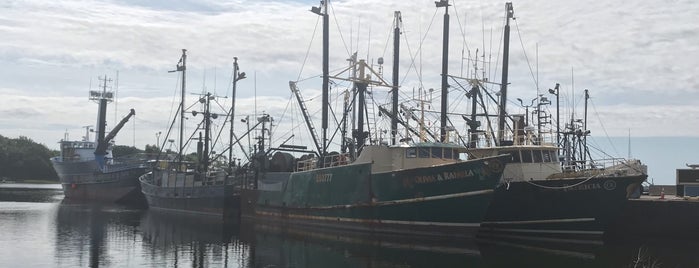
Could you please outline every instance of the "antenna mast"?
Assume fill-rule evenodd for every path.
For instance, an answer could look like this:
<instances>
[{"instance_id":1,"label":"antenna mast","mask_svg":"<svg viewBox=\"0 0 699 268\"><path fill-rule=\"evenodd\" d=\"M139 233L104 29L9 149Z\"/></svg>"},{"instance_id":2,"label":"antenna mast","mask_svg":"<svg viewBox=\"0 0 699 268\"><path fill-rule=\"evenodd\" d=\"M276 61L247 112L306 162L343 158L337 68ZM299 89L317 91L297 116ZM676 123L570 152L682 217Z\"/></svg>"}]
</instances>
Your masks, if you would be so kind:
<instances>
[{"instance_id":1,"label":"antenna mast","mask_svg":"<svg viewBox=\"0 0 699 268\"><path fill-rule=\"evenodd\" d=\"M101 90L95 91L90 90L90 100L96 101L99 105L99 109L97 121L97 130L96 141L98 144L104 141L106 133L106 121L107 103L113 101L113 96L114 96L112 91L107 91L107 83L113 81L105 75L106 76L97 78L102 82L102 86Z\"/></svg>"},{"instance_id":2,"label":"antenna mast","mask_svg":"<svg viewBox=\"0 0 699 268\"><path fill-rule=\"evenodd\" d=\"M514 19L514 14L513 7L511 2L507 2L505 7L506 11L506 23L504 31L503 60L502 77L500 95L500 102L499 109L500 107L498 118L498 144L501 145L504 141L505 121L506 107L507 97L508 75L509 53L510 19Z\"/></svg>"}]
</instances>

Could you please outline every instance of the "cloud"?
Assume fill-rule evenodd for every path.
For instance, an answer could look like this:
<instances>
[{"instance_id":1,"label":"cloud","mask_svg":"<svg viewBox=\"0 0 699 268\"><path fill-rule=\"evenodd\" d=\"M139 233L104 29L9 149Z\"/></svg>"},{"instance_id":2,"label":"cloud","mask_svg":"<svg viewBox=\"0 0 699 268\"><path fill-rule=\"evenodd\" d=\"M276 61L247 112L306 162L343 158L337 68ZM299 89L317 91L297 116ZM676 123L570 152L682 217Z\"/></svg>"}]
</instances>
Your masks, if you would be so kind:
<instances>
[{"instance_id":1,"label":"cloud","mask_svg":"<svg viewBox=\"0 0 699 268\"><path fill-rule=\"evenodd\" d=\"M2 135L35 134L48 145L61 138L66 129L80 133L80 126L94 124L97 108L86 100L87 90L97 88L97 76L107 75L116 81L118 70L118 119L132 106L136 109L136 144L153 143L155 133L167 126L174 97L179 90L178 74L168 74L175 66L183 48L188 49L188 92L214 91L219 95L231 97L232 58L238 56L241 70L247 73L248 79L239 81L237 90L239 115L247 115L264 111L278 118L279 130L293 131L296 138L308 140L308 132L298 118L288 125L295 103L289 103L288 81L302 79L299 86L305 98L317 98L320 86L321 44L319 17L307 11L318 1L130 1L11 1L0 5L0 33L5 41L0 44L0 65L5 66L0 74L0 111L13 116L0 118ZM699 54L699 28L695 27L694 17L699 11L699 2L655 0L631 5L622 2L530 0L514 3L516 21L512 22L510 54L510 97L526 99L536 97L537 77L540 95L561 82L564 107L571 107L583 89L590 89L601 121L612 136L625 135L628 129L646 136L697 135L698 131L689 124L699 102L699 80L693 70ZM443 9L436 9L431 2L346 0L331 2L331 70L347 67L346 59L355 51L375 67L379 57L384 57L383 76L391 80L393 11L402 11L400 80L402 99L414 99L418 88L435 89L430 107L437 110L440 84ZM502 3L457 1L450 8L450 74L462 76L483 75L499 83L502 52L501 37L504 11ZM336 80L332 103L341 104L340 91L349 85ZM382 105L388 102L387 90L376 88L373 99ZM313 118L318 118L320 107L317 99L306 103ZM118 139L129 141L134 132L125 129ZM26 118L41 118L45 124L31 124ZM463 99L462 93L453 92L452 101ZM511 103L511 112L523 109Z\"/></svg>"}]
</instances>

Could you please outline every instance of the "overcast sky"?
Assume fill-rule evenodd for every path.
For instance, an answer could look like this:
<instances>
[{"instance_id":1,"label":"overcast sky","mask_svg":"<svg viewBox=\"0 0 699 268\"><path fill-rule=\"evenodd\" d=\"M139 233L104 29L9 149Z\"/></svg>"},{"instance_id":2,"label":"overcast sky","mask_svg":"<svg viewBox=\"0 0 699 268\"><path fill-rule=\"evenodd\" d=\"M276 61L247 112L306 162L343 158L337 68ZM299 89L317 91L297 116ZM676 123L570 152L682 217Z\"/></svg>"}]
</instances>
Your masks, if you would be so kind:
<instances>
[{"instance_id":1,"label":"overcast sky","mask_svg":"<svg viewBox=\"0 0 699 268\"><path fill-rule=\"evenodd\" d=\"M65 0L44 1L10 0L0 2L0 102L0 134L11 137L25 135L54 149L67 130L73 140L85 134L81 127L95 124L97 106L87 99L89 89L97 89L98 76L106 75L115 80L118 71L118 106L111 105L107 116L110 126L134 107L137 115L117 137L117 143L142 147L156 142L155 132L165 131L171 117L179 76L166 71L174 69L183 48L188 50L188 92L212 91L221 96L230 96L233 57L238 57L241 68L249 77L238 82L236 114L241 118L257 110L271 113L278 120L291 120L287 113L298 105L290 100L288 81L319 77L321 65L320 28L319 17L308 11L318 1L235 1L205 0L201 1ZM536 76L542 95L557 82L561 84L564 110L582 110L579 96L583 89L591 89L590 128L595 136L623 136L646 137L669 136L699 137L699 81L696 64L699 59L699 28L696 24L699 2L688 0L608 1L577 0L573 1L526 0L513 2L516 20L512 22L510 70L510 112L523 112L513 98L531 99L537 96ZM420 84L427 89L440 87L441 38L443 9L437 9L432 1L382 0L331 1L331 50L330 69L342 69L352 51L372 64L385 57L384 76L390 82L392 57L391 38L394 10L402 11L401 66L402 96L408 98ZM450 75L466 76L473 73L472 61L477 49L480 57L486 50L487 76L493 81L500 81L502 27L504 23L504 3L489 1L451 1ZM317 99L320 79L310 79L298 84L306 99ZM383 104L387 96L386 90L376 89L375 99ZM219 99L228 108L231 99ZM316 104L308 107L317 115ZM296 131L306 132L300 125Z\"/></svg>"}]
</instances>

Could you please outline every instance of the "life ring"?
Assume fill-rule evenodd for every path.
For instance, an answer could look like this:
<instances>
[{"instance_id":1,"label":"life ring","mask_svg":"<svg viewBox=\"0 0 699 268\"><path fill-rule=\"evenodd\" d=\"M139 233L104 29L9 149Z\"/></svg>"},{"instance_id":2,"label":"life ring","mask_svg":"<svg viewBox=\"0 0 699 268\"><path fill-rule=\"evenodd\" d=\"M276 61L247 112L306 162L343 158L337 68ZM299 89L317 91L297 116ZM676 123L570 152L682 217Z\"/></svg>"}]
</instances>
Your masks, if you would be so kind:
<instances>
[{"instance_id":1,"label":"life ring","mask_svg":"<svg viewBox=\"0 0 699 268\"><path fill-rule=\"evenodd\" d=\"M492 160L485 161L484 166L485 164L485 169L487 173L499 173L503 171L504 167L504 166L501 161L500 161L496 159L492 159Z\"/></svg>"}]
</instances>

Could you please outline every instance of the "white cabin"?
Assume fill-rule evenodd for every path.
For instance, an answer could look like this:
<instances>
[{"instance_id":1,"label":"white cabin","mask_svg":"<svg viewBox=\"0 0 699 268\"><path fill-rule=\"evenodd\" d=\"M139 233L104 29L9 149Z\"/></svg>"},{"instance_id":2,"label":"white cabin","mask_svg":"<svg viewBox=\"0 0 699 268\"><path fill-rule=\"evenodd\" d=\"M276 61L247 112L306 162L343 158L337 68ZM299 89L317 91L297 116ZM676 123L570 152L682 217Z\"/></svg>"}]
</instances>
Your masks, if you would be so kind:
<instances>
[{"instance_id":1,"label":"white cabin","mask_svg":"<svg viewBox=\"0 0 699 268\"><path fill-rule=\"evenodd\" d=\"M506 165L503 174L503 181L530 180L543 180L548 178L553 175L562 173L561 165L558 159L558 148L551 145L514 145L512 146L504 146L484 148L469 148L468 151L469 158L475 159L503 154L508 154L512 156L511 160Z\"/></svg>"},{"instance_id":2,"label":"white cabin","mask_svg":"<svg viewBox=\"0 0 699 268\"><path fill-rule=\"evenodd\" d=\"M459 153L465 153L466 148L455 144L433 143L417 143L419 144L393 146L377 145L370 145L363 147L361 154L353 163L373 163L372 168L372 173L381 173L415 168L436 166L455 163L460 161Z\"/></svg>"}]
</instances>

